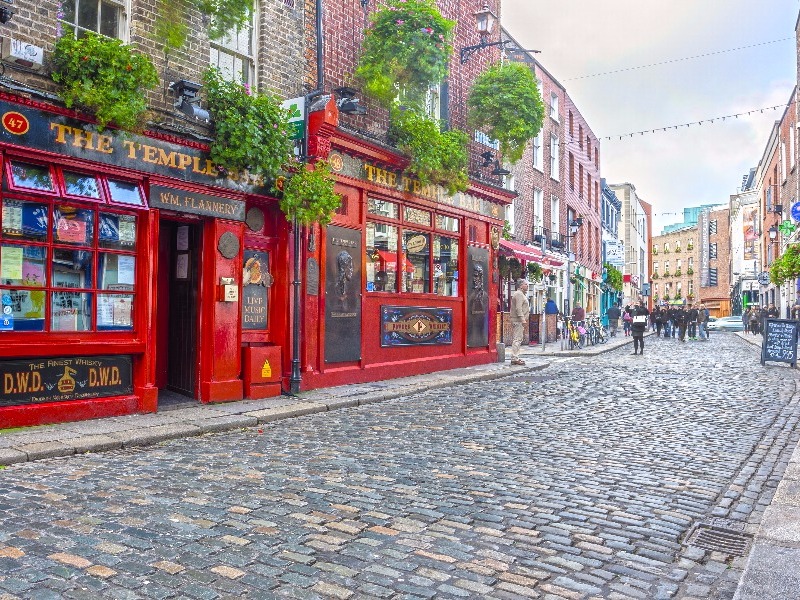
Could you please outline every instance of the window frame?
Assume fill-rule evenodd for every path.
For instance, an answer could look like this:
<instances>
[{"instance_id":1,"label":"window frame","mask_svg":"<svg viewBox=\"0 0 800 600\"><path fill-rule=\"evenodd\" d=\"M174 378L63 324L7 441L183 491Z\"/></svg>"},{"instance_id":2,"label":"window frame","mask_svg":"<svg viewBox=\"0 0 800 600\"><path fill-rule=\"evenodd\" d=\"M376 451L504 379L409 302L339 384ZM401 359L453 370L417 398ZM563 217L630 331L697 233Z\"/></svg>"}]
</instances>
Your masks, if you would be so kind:
<instances>
[{"instance_id":1,"label":"window frame","mask_svg":"<svg viewBox=\"0 0 800 600\"><path fill-rule=\"evenodd\" d=\"M113 39L119 39L125 44L129 43L129 16L131 11L129 0L120 1L112 0L95 0L91 3L97 4L98 8L97 14L98 22L98 29L89 29L78 24L79 4L88 0L75 0L75 22L73 23L66 20L63 16L63 7L59 12L62 16L57 18L57 23L62 30L68 29L72 31L72 35L76 38L83 32L90 32ZM104 3L117 8L118 13L117 18L117 34L112 37L100 32L100 20L102 12L101 8Z\"/></svg>"}]
</instances>

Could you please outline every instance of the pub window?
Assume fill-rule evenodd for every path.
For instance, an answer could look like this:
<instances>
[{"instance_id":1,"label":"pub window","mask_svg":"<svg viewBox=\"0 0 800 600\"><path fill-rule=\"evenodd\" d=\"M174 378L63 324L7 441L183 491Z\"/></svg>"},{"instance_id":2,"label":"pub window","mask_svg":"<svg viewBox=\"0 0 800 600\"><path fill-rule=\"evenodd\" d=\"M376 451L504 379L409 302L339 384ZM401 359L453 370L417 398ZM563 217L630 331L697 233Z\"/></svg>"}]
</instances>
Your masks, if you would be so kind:
<instances>
[{"instance_id":1,"label":"pub window","mask_svg":"<svg viewBox=\"0 0 800 600\"><path fill-rule=\"evenodd\" d=\"M104 191L105 177L57 170L53 178L50 167L34 166L23 174L19 172L20 163L11 161L5 172L8 188L56 192L60 198L46 199L18 198L9 194L2 198L0 217L0 299L11 319L0 321L0 331L26 331L37 332L132 331L135 294L137 215L108 205L110 199ZM30 186L31 173L36 173L37 187ZM141 197L139 185L132 184L137 193Z\"/></svg>"},{"instance_id":2,"label":"pub window","mask_svg":"<svg viewBox=\"0 0 800 600\"><path fill-rule=\"evenodd\" d=\"M47 192L55 192L55 187L51 171L47 166L26 163L15 161L11 161L11 167L10 188L15 188Z\"/></svg>"},{"instance_id":3,"label":"pub window","mask_svg":"<svg viewBox=\"0 0 800 600\"><path fill-rule=\"evenodd\" d=\"M372 198L368 198L367 212L370 214L392 219L397 219L399 213L397 204L392 202Z\"/></svg>"},{"instance_id":4,"label":"pub window","mask_svg":"<svg viewBox=\"0 0 800 600\"><path fill-rule=\"evenodd\" d=\"M403 230L403 254L405 266L402 272L402 291L414 293L430 293L430 235L426 233L412 230Z\"/></svg>"},{"instance_id":5,"label":"pub window","mask_svg":"<svg viewBox=\"0 0 800 600\"><path fill-rule=\"evenodd\" d=\"M366 226L366 279L367 291L397 292L398 257L398 227L389 224L368 222Z\"/></svg>"},{"instance_id":6,"label":"pub window","mask_svg":"<svg viewBox=\"0 0 800 600\"><path fill-rule=\"evenodd\" d=\"M210 40L210 66L217 68L225 79L250 86L254 83L254 41L253 12L251 11L248 21L240 28L229 30L224 37L218 40Z\"/></svg>"},{"instance_id":7,"label":"pub window","mask_svg":"<svg viewBox=\"0 0 800 600\"><path fill-rule=\"evenodd\" d=\"M59 21L70 32L78 38L82 37L89 31L113 38L122 38L125 15L123 3L109 0L66 0L60 4L61 10Z\"/></svg>"}]
</instances>

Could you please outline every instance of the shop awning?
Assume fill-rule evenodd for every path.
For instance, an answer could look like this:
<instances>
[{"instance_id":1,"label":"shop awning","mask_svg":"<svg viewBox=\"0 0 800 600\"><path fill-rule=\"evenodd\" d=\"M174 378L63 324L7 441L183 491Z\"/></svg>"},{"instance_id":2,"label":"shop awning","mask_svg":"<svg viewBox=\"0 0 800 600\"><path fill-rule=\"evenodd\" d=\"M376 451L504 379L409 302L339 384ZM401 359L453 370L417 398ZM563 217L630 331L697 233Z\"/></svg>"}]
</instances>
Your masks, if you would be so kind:
<instances>
[{"instance_id":1,"label":"shop awning","mask_svg":"<svg viewBox=\"0 0 800 600\"><path fill-rule=\"evenodd\" d=\"M378 253L381 259L386 265L385 270L390 271L395 270L397 262L397 253L388 251L378 250ZM415 269L413 265L406 259L404 259L404 264L406 272L413 272Z\"/></svg>"},{"instance_id":2,"label":"shop awning","mask_svg":"<svg viewBox=\"0 0 800 600\"><path fill-rule=\"evenodd\" d=\"M542 262L543 254L539 249L509 240L500 239L500 253L505 256L512 256L520 260L531 262Z\"/></svg>"},{"instance_id":3,"label":"shop awning","mask_svg":"<svg viewBox=\"0 0 800 600\"><path fill-rule=\"evenodd\" d=\"M561 261L552 257L546 257L545 259L546 261L550 266L559 267L564 265L564 261Z\"/></svg>"}]
</instances>

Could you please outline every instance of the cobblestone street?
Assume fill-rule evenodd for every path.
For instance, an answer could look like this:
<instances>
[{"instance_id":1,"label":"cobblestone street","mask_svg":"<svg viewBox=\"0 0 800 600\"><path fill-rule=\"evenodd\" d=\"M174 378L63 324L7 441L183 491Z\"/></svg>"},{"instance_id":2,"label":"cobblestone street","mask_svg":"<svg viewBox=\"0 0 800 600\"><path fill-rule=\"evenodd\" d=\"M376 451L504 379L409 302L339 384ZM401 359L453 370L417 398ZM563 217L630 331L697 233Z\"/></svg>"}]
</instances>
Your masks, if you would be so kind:
<instances>
[{"instance_id":1,"label":"cobblestone street","mask_svg":"<svg viewBox=\"0 0 800 600\"><path fill-rule=\"evenodd\" d=\"M717 334L707 343L648 338L645 356L630 356L630 346L600 356L559 359L547 369L495 381L448 388L386 402L292 419L265 426L168 442L153 447L53 459L10 466L0 472L0 598L102 598L598 598L732 598L745 559L683 543L696 524L713 522L750 534L757 525L798 441L798 373L782 365L759 365L758 351L732 334Z\"/></svg>"}]
</instances>

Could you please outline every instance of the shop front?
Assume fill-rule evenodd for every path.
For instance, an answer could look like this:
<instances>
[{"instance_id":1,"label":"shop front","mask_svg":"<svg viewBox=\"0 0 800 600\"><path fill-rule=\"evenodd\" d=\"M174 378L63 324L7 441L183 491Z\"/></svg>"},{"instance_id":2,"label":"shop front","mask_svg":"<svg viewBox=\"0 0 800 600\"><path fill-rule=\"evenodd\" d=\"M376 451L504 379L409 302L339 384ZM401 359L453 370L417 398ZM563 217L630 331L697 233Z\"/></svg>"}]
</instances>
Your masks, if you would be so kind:
<instances>
[{"instance_id":1,"label":"shop front","mask_svg":"<svg viewBox=\"0 0 800 600\"><path fill-rule=\"evenodd\" d=\"M69 111L0 93L0 163L2 167L0 233L0 427L22 426L158 410L159 404L172 396L205 403L243 399L245 392L280 393L280 359L273 372L266 368L274 354L260 352L256 382L243 374L243 359L254 358L242 346L264 347L285 344L286 319L275 316L288 312L285 294L275 294L273 284L286 285L287 275L275 266L288 263L278 244L288 233L273 200L254 193L252 186L222 176L207 157L207 147L171 137L102 131Z\"/></svg>"},{"instance_id":2,"label":"shop front","mask_svg":"<svg viewBox=\"0 0 800 600\"><path fill-rule=\"evenodd\" d=\"M496 361L494 324L498 283L496 257L505 205L514 197L510 191L472 183L468 192L449 195L440 187L424 185L404 172L398 156L339 130L335 135L328 159L344 202L325 229L315 229L305 249L306 272L303 365L303 389L393 378ZM309 243L322 235L319 245Z\"/></svg>"}]
</instances>

